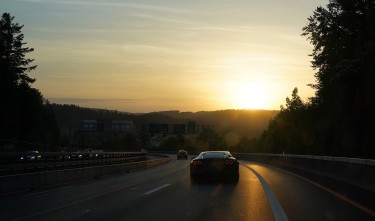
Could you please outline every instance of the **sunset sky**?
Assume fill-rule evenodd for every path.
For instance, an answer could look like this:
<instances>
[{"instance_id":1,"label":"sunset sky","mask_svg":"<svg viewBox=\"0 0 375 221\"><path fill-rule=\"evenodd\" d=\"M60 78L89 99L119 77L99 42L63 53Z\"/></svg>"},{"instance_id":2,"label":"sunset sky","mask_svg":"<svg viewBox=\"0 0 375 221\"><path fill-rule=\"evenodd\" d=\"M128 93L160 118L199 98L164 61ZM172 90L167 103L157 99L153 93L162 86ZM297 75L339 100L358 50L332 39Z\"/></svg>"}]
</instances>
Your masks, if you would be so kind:
<instances>
[{"instance_id":1,"label":"sunset sky","mask_svg":"<svg viewBox=\"0 0 375 221\"><path fill-rule=\"evenodd\" d=\"M306 85L315 82L314 71L310 65L312 46L301 34L308 18L318 6L327 4L328 0L201 0L14 0L1 0L1 13L8 12L15 17L15 22L24 25L23 31L27 45L36 50L28 56L34 58L38 68L29 75L38 80L33 84L50 102L72 104L86 107L103 108L129 112L146 112L168 110L193 111L204 111L228 109L278 109L291 94L294 87L298 87L300 96L304 100L314 95L314 91Z\"/></svg>"}]
</instances>

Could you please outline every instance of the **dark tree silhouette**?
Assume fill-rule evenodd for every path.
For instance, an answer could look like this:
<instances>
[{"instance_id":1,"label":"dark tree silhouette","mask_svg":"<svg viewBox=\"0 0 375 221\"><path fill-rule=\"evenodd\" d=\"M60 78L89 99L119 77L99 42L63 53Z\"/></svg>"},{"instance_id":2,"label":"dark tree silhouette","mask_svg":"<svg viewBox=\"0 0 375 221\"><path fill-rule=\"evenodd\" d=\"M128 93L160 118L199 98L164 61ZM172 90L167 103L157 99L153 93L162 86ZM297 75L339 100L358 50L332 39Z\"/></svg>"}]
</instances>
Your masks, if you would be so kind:
<instances>
[{"instance_id":1,"label":"dark tree silhouette","mask_svg":"<svg viewBox=\"0 0 375 221\"><path fill-rule=\"evenodd\" d=\"M307 126L305 122L307 105L303 103L301 99L298 94L298 90L299 89L295 88L292 93L292 98L286 97L286 107L281 106L281 110L269 123L267 130L265 130L260 139L261 145L260 151L264 152L271 152L280 153L284 152L291 153L305 153L308 145L304 140L304 136Z\"/></svg>"},{"instance_id":2,"label":"dark tree silhouette","mask_svg":"<svg viewBox=\"0 0 375 221\"><path fill-rule=\"evenodd\" d=\"M8 13L4 13L1 18L0 23L0 46L1 50L0 51L1 79L0 83L2 89L13 89L17 88L20 84L25 84L29 85L36 80L31 78L26 74L37 67L36 65L31 65L33 59L26 58L26 54L35 50L33 48L25 47L24 36L20 30L24 27L17 23L13 23L14 17Z\"/></svg>"},{"instance_id":3,"label":"dark tree silhouette","mask_svg":"<svg viewBox=\"0 0 375 221\"><path fill-rule=\"evenodd\" d=\"M325 154L339 156L350 156L371 158L375 157L375 141L372 137L375 130L375 98L375 0L330 0L326 7L318 7L308 19L309 23L303 29L303 33L314 46L312 54L312 67L316 69L316 82L310 86L316 89L315 97L310 98L309 103L303 104L297 94L297 89L293 91L292 98L286 100L286 108L282 107L280 112L270 123L268 128L261 137L258 149L270 152L280 152L281 148L293 153Z\"/></svg>"},{"instance_id":4,"label":"dark tree silhouette","mask_svg":"<svg viewBox=\"0 0 375 221\"><path fill-rule=\"evenodd\" d=\"M324 134L320 143L337 150L333 152L358 155L374 155L374 150L368 149L375 144L372 138L374 130L374 120L375 72L375 0L330 0L326 8L318 7L309 19L309 24L303 28L303 35L307 36L314 47L312 55L313 59L312 66L318 70L315 75L317 84L312 85L316 90L316 96L311 100L318 105L322 115L320 128Z\"/></svg>"},{"instance_id":5,"label":"dark tree silhouette","mask_svg":"<svg viewBox=\"0 0 375 221\"><path fill-rule=\"evenodd\" d=\"M20 141L30 143L47 143L56 142L58 138L58 131L54 116L52 109L38 90L31 87L31 84L35 82L35 79L29 77L28 73L36 68L36 65L32 65L33 59L27 58L26 55L35 49L25 46L24 36L20 30L24 27L12 21L15 18L8 13L4 13L0 20L0 99L2 103L0 110L0 139L4 142L13 142L20 143ZM24 148L38 148L42 149L40 144L29 147L25 146Z\"/></svg>"}]
</instances>

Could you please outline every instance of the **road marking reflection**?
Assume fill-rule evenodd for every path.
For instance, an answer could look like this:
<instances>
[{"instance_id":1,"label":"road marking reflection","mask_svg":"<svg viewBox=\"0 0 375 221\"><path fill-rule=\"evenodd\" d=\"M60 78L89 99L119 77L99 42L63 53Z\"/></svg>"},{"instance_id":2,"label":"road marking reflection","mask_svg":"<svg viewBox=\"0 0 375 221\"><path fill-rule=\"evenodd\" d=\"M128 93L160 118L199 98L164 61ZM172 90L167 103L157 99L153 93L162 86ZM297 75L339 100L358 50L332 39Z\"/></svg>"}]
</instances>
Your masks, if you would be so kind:
<instances>
[{"instance_id":1,"label":"road marking reflection","mask_svg":"<svg viewBox=\"0 0 375 221\"><path fill-rule=\"evenodd\" d=\"M216 197L219 196L220 193L222 188L223 184L219 184L219 185L215 187L215 188L211 194L212 197Z\"/></svg>"},{"instance_id":2,"label":"road marking reflection","mask_svg":"<svg viewBox=\"0 0 375 221\"><path fill-rule=\"evenodd\" d=\"M275 219L277 221L289 221L289 220L281 206L278 201L276 197L262 176L255 171L254 169L247 165L243 163L240 164L253 172L256 175L262 186L269 203Z\"/></svg>"},{"instance_id":3,"label":"road marking reflection","mask_svg":"<svg viewBox=\"0 0 375 221\"><path fill-rule=\"evenodd\" d=\"M170 185L171 184L165 184L161 186L156 188L144 193L143 195L148 195L158 191Z\"/></svg>"}]
</instances>

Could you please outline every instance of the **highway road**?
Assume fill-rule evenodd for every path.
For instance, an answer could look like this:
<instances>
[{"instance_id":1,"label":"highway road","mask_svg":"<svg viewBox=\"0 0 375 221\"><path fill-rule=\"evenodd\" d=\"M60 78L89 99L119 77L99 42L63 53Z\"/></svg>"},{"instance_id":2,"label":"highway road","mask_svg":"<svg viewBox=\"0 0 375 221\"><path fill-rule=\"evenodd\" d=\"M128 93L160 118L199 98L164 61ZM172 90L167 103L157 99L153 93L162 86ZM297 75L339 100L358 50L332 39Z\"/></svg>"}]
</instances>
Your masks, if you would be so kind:
<instances>
[{"instance_id":1,"label":"highway road","mask_svg":"<svg viewBox=\"0 0 375 221\"><path fill-rule=\"evenodd\" d=\"M0 196L0 220L109 220L164 220L247 220L315 220L375 220L374 211L352 201L333 191L317 184L315 182L286 171L265 165L241 160L239 183L205 182L191 185L189 174L189 161L173 159L170 163L154 168L137 171L132 173L106 177L95 180L88 180L57 187L53 187L37 191Z\"/></svg>"}]
</instances>

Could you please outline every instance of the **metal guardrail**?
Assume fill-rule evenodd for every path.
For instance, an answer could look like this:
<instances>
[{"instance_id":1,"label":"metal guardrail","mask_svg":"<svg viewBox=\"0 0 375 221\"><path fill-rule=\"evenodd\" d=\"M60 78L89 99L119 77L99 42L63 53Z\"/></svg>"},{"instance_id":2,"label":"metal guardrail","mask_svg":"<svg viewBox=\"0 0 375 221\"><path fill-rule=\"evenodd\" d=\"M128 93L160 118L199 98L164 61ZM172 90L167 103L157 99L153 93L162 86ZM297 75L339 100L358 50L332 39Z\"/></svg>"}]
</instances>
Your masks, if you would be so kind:
<instances>
[{"instance_id":1,"label":"metal guardrail","mask_svg":"<svg viewBox=\"0 0 375 221\"><path fill-rule=\"evenodd\" d=\"M28 159L21 160L21 156L25 156L25 152L19 152L17 153L0 153L0 175L36 172L60 169L64 169L94 166L107 165L119 163L129 163L147 160L146 154L141 152L87 152L83 153L79 152L52 152L37 153L42 157L38 158Z\"/></svg>"},{"instance_id":2,"label":"metal guardrail","mask_svg":"<svg viewBox=\"0 0 375 221\"><path fill-rule=\"evenodd\" d=\"M66 183L74 182L87 179L92 179L110 175L111 174L121 173L153 167L169 162L172 158L164 156L159 159L141 161L137 162L123 163L117 163L108 165L92 166L79 168L65 169L63 168L59 170L53 171L46 171L31 173L17 174L11 175L1 176L0 183L0 196L3 194L7 194L11 193L15 191L24 191L42 188L50 186L59 185Z\"/></svg>"},{"instance_id":3,"label":"metal guardrail","mask_svg":"<svg viewBox=\"0 0 375 221\"><path fill-rule=\"evenodd\" d=\"M324 156L304 155L278 154L240 153L241 160L242 159L262 163L277 167L280 167L286 170L301 171L322 176L331 178L363 189L375 193L375 177L371 175L375 173L374 159L364 159L340 157Z\"/></svg>"},{"instance_id":4,"label":"metal guardrail","mask_svg":"<svg viewBox=\"0 0 375 221\"><path fill-rule=\"evenodd\" d=\"M306 155L285 154L278 154L258 153L236 153L236 155L245 155L264 156L269 156L276 157L297 158L310 159L317 160L330 161L347 163L356 164L362 165L375 166L375 160L373 159L350 158L346 157L340 157L326 156Z\"/></svg>"},{"instance_id":5,"label":"metal guardrail","mask_svg":"<svg viewBox=\"0 0 375 221\"><path fill-rule=\"evenodd\" d=\"M30 150L25 152L0 152L0 163L4 164L5 163L11 163L19 161L25 162L44 161L49 161L72 160L83 159L87 159L118 158L123 158L127 157L142 156L146 154L142 152L40 152L34 155L39 155L41 159L29 160L21 160L21 157L30 154Z\"/></svg>"},{"instance_id":6,"label":"metal guardrail","mask_svg":"<svg viewBox=\"0 0 375 221\"><path fill-rule=\"evenodd\" d=\"M85 159L78 160L58 161L48 162L44 161L40 161L30 162L24 163L20 162L8 164L0 164L0 174L7 174L11 173L12 174L17 173L30 172L46 170L52 170L64 168L84 167L98 165L106 165L118 163L129 163L142 161L146 161L146 156L135 156L137 157L116 158L94 159L85 160Z\"/></svg>"},{"instance_id":7,"label":"metal guardrail","mask_svg":"<svg viewBox=\"0 0 375 221\"><path fill-rule=\"evenodd\" d=\"M326 156L308 155L288 154L281 154L261 153L250 153L236 152L232 152L232 154L236 156L247 155L262 156L283 157L295 158L312 159L318 160L331 161L349 163L362 165L375 166L375 160L373 159L366 159L356 158L342 157ZM155 151L152 153L169 154L177 154L177 151ZM187 153L189 153L189 155L197 155L200 153L198 152L192 151Z\"/></svg>"}]
</instances>

